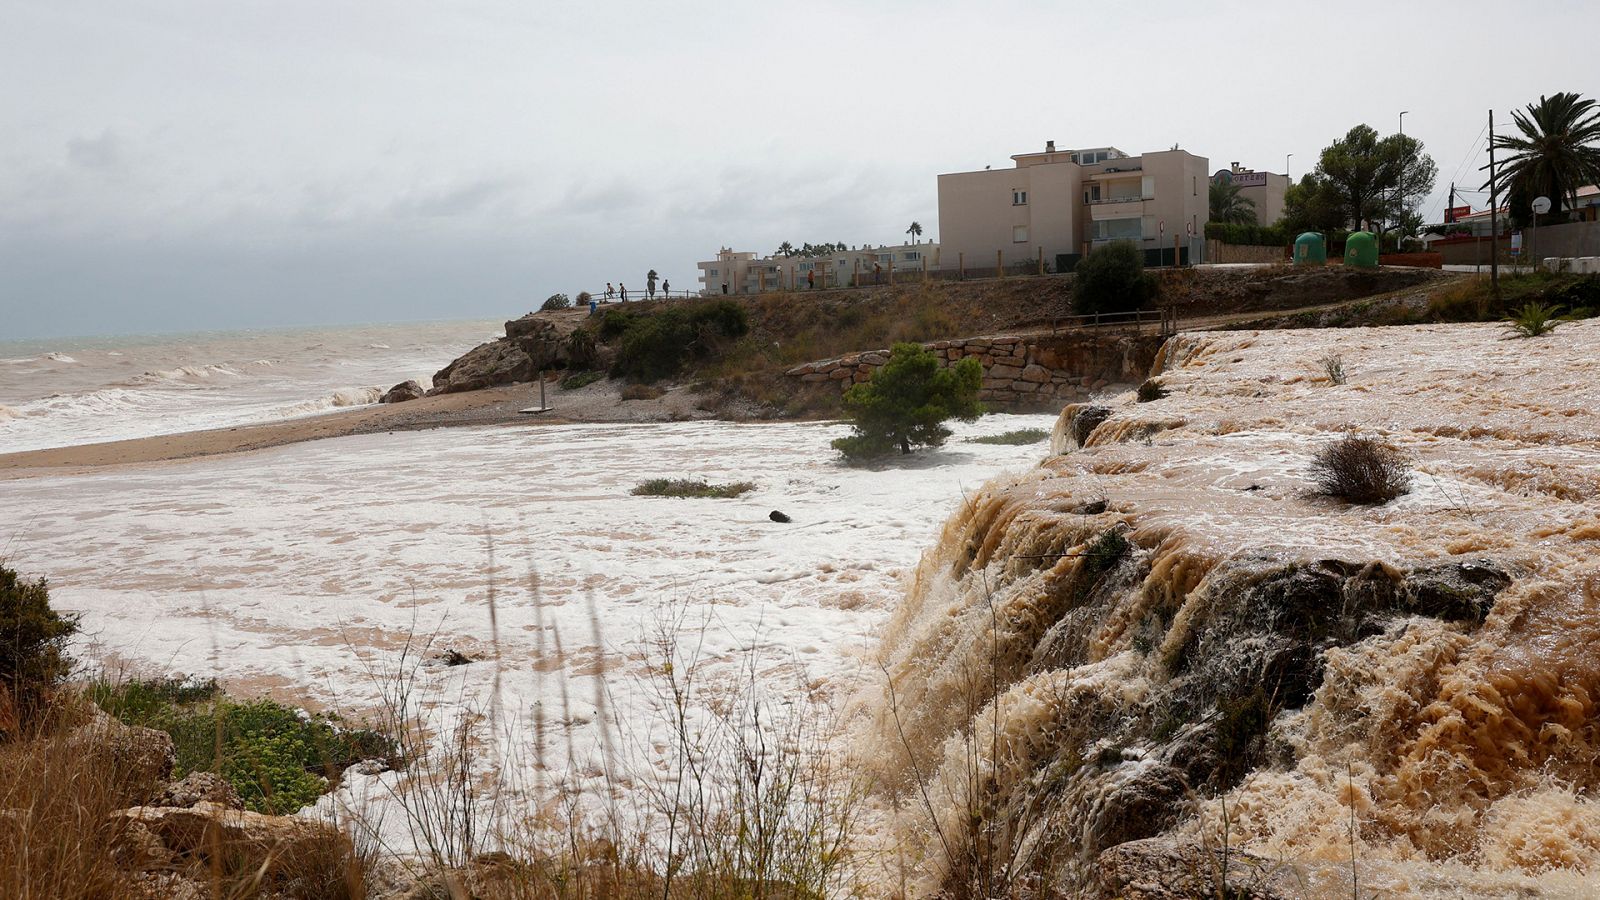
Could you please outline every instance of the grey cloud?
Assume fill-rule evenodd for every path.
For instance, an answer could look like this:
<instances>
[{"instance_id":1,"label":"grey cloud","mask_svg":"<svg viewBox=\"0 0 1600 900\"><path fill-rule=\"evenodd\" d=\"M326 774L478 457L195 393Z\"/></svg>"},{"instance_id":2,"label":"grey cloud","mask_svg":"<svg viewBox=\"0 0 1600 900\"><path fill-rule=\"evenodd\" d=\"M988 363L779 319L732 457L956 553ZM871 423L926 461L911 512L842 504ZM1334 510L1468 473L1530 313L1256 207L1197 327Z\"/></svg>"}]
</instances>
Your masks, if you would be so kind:
<instances>
[{"instance_id":1,"label":"grey cloud","mask_svg":"<svg viewBox=\"0 0 1600 900\"><path fill-rule=\"evenodd\" d=\"M67 140L66 153L68 161L76 167L93 170L103 170L116 168L121 164L122 156L119 139L107 129L97 137L89 138L74 138Z\"/></svg>"},{"instance_id":2,"label":"grey cloud","mask_svg":"<svg viewBox=\"0 0 1600 900\"><path fill-rule=\"evenodd\" d=\"M465 183L442 188L428 188L409 191L396 200L390 207L390 213L398 217L445 218L462 216L479 211L504 199L516 188L515 182L510 178L498 177L480 179Z\"/></svg>"}]
</instances>

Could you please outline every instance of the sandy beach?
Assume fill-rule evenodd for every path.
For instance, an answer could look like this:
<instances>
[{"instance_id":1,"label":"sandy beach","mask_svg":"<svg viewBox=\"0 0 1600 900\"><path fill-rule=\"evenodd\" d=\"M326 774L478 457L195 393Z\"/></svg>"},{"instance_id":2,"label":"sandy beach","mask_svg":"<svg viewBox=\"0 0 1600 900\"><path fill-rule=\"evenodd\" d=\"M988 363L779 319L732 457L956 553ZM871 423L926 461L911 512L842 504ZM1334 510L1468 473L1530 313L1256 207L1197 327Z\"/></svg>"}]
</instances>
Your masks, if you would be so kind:
<instances>
[{"instance_id":1,"label":"sandy beach","mask_svg":"<svg viewBox=\"0 0 1600 900\"><path fill-rule=\"evenodd\" d=\"M604 380L576 390L566 391L553 382L544 386L548 413L526 414L520 410L539 406L540 390L537 382L500 386L481 390L433 396L398 404L382 404L280 421L123 440L0 454L0 480L40 474L127 464L154 463L252 451L301 442L354 435L451 427L511 424L548 424L681 421L714 417L696 406L697 398L686 387L675 388L652 400L622 400L620 382Z\"/></svg>"}]
</instances>

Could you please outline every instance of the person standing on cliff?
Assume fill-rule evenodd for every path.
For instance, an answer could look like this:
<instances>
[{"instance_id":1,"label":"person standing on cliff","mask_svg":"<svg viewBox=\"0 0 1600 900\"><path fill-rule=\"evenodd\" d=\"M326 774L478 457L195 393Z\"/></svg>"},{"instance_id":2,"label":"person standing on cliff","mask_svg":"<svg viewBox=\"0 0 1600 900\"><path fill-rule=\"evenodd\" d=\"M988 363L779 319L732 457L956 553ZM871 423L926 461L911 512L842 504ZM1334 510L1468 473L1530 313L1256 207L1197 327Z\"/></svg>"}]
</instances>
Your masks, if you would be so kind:
<instances>
[{"instance_id":1,"label":"person standing on cliff","mask_svg":"<svg viewBox=\"0 0 1600 900\"><path fill-rule=\"evenodd\" d=\"M662 285L662 290L665 297L670 299L670 281L663 278Z\"/></svg>"},{"instance_id":2,"label":"person standing on cliff","mask_svg":"<svg viewBox=\"0 0 1600 900\"><path fill-rule=\"evenodd\" d=\"M619 282L620 298L621 302L624 303L628 302L628 293L625 284Z\"/></svg>"},{"instance_id":3,"label":"person standing on cliff","mask_svg":"<svg viewBox=\"0 0 1600 900\"><path fill-rule=\"evenodd\" d=\"M609 282L607 282L605 292L605 298L608 303L614 298L614 290L613 285Z\"/></svg>"}]
</instances>

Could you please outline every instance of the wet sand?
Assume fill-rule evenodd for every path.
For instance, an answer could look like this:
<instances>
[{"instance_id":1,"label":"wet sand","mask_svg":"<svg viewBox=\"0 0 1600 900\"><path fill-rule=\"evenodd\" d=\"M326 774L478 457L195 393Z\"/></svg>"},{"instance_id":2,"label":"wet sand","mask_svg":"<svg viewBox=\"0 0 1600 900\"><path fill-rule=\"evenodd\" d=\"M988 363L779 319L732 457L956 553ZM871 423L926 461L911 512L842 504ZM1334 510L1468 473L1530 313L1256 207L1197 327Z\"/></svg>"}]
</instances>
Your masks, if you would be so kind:
<instances>
[{"instance_id":1,"label":"wet sand","mask_svg":"<svg viewBox=\"0 0 1600 900\"><path fill-rule=\"evenodd\" d=\"M553 383L546 385L545 396L550 412L526 415L519 410L540 405L540 390L536 382L428 397L399 404L385 404L273 422L82 445L0 454L0 480L125 464L154 463L252 451L294 443L363 434L467 426L566 424L576 422L659 422L713 417L695 406L697 398L685 388L676 388L653 400L621 400L619 383L604 381L570 392Z\"/></svg>"}]
</instances>

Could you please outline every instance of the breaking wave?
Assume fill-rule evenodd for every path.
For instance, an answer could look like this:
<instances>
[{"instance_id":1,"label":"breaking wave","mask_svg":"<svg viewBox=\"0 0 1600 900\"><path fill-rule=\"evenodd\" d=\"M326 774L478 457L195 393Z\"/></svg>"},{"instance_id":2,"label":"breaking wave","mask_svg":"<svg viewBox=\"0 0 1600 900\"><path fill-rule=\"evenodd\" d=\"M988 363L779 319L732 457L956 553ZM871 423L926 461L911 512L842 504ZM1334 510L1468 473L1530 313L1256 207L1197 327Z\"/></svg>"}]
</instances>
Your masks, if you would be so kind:
<instances>
[{"instance_id":1,"label":"breaking wave","mask_svg":"<svg viewBox=\"0 0 1600 900\"><path fill-rule=\"evenodd\" d=\"M167 370L147 371L128 380L126 384L136 386L171 384L193 384L210 380L219 376L236 378L243 377L240 373L226 366L218 365L186 366Z\"/></svg>"},{"instance_id":2,"label":"breaking wave","mask_svg":"<svg viewBox=\"0 0 1600 900\"><path fill-rule=\"evenodd\" d=\"M0 405L0 421L4 421L20 417L24 414L17 409L4 405Z\"/></svg>"},{"instance_id":3,"label":"breaking wave","mask_svg":"<svg viewBox=\"0 0 1600 900\"><path fill-rule=\"evenodd\" d=\"M281 408L276 412L283 417L290 417L311 414L332 409L366 405L377 403L383 392L381 388L374 386L342 389L338 390L327 396Z\"/></svg>"},{"instance_id":4,"label":"breaking wave","mask_svg":"<svg viewBox=\"0 0 1600 900\"><path fill-rule=\"evenodd\" d=\"M54 362L72 364L77 363L76 359L66 354L57 352L49 352L44 355L43 359Z\"/></svg>"}]
</instances>

